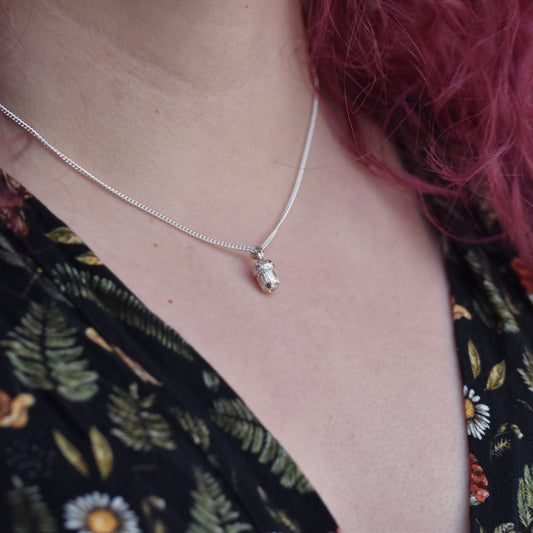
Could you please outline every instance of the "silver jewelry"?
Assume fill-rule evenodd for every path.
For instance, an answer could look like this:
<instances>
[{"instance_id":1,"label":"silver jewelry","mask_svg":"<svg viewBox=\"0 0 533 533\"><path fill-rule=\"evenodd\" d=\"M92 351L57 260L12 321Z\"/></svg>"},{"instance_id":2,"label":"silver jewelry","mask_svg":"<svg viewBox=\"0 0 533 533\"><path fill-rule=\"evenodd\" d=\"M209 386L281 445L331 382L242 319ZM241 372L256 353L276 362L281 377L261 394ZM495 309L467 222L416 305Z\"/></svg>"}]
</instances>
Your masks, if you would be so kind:
<instances>
[{"instance_id":1,"label":"silver jewelry","mask_svg":"<svg viewBox=\"0 0 533 533\"><path fill-rule=\"evenodd\" d=\"M279 279L275 271L273 262L264 258L264 250L271 242L292 207L300 187L307 162L315 127L318 110L318 98L315 94L305 143L300 163L291 194L279 220L271 232L260 246L249 246L227 242L209 237L192 229L157 211L140 202L100 180L54 147L40 134L28 124L0 103L0 111L7 117L31 135L45 147L67 165L83 176L94 182L118 198L188 235L212 245L237 251L248 252L256 262L253 269L253 273L262 291L266 293L274 292L279 286Z\"/></svg>"}]
</instances>

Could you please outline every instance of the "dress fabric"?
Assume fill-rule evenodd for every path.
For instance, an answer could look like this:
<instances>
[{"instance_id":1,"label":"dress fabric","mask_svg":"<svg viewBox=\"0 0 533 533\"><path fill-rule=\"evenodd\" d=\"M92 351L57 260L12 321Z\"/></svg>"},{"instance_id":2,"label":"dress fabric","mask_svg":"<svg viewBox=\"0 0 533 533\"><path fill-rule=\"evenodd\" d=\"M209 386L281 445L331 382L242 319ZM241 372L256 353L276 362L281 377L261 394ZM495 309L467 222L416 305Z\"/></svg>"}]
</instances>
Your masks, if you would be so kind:
<instances>
[{"instance_id":1,"label":"dress fabric","mask_svg":"<svg viewBox=\"0 0 533 533\"><path fill-rule=\"evenodd\" d=\"M5 533L241 533L336 533L336 522L293 460L222 378L176 332L151 313L59 219L14 180L2 172L0 179L0 532ZM473 532L531 531L533 516L533 312L533 273L509 250L483 245L462 245L445 240L446 261L450 284L458 355L464 384L466 427L470 449L471 527Z\"/></svg>"}]
</instances>

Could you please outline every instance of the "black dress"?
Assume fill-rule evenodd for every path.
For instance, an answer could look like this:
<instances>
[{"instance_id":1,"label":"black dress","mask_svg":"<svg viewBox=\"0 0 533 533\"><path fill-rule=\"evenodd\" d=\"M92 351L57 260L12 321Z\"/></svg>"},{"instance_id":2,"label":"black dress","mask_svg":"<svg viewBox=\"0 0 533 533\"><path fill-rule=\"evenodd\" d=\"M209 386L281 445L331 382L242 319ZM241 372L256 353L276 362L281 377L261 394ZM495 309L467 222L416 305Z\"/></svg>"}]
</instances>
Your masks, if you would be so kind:
<instances>
[{"instance_id":1,"label":"black dress","mask_svg":"<svg viewBox=\"0 0 533 533\"><path fill-rule=\"evenodd\" d=\"M62 531L84 533L208 533L273 532L333 533L338 529L330 513L293 460L222 378L172 329L155 316L92 254L79 238L14 180L4 174L0 177L0 532L5 533L53 533ZM533 518L533 311L527 292L533 293L533 275L513 253L493 247L445 242L458 351L463 379L471 464L471 531L530 531Z\"/></svg>"}]
</instances>

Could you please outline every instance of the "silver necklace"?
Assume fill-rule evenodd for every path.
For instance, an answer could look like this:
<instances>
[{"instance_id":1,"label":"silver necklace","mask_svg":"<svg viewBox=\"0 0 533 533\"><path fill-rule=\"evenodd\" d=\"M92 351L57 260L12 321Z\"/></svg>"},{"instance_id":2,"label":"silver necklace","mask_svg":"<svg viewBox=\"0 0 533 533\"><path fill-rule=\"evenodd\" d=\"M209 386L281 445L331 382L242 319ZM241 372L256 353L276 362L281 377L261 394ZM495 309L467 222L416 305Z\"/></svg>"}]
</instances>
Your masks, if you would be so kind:
<instances>
[{"instance_id":1,"label":"silver necklace","mask_svg":"<svg viewBox=\"0 0 533 533\"><path fill-rule=\"evenodd\" d=\"M303 152L291 194L279 220L262 244L255 246L251 246L227 242L209 237L186 226L118 190L99 179L53 146L38 132L14 113L0 103L0 111L7 117L31 135L64 163L80 174L102 187L110 193L129 204L192 237L218 247L249 253L256 262L253 268L253 273L262 291L266 293L274 292L279 286L280 282L275 270L275 265L273 261L264 258L264 251L275 236L292 207L299 190L307 162L315 127L318 110L318 98L315 94Z\"/></svg>"}]
</instances>

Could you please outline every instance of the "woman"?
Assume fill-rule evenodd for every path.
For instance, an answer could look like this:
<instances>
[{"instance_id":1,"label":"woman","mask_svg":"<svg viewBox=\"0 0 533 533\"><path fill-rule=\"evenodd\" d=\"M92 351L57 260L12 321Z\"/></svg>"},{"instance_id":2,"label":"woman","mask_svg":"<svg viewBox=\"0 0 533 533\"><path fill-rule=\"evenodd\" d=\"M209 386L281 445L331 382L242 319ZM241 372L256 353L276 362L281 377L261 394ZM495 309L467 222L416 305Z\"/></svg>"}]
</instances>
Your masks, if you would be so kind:
<instances>
[{"instance_id":1,"label":"woman","mask_svg":"<svg viewBox=\"0 0 533 533\"><path fill-rule=\"evenodd\" d=\"M266 255L275 259L281 285L273 296L260 292L250 274L251 259L180 233L88 182L5 119L3 166L1 343L3 531L149 532L260 531L468 531L510 531L528 527L530 488L530 373L531 308L510 263L516 255L489 246L449 244L447 270L440 238L427 218L449 233L471 239L495 235L492 210L526 260L531 257L531 225L527 220L531 178L525 145L531 134L530 56L524 58L531 19L519 2L478 6L466 1L415 5L402 2L303 2L279 1L82 2L7 2L1 101L66 154L112 187L212 238L255 245L274 227L291 191L309 123L315 89L308 64L314 66L323 95L303 185ZM502 43L500 77L507 81L505 114L494 109L502 90L478 61ZM509 134L509 147L490 142L490 132ZM483 129L486 154L471 139ZM524 279L528 263L513 261Z\"/></svg>"}]
</instances>

